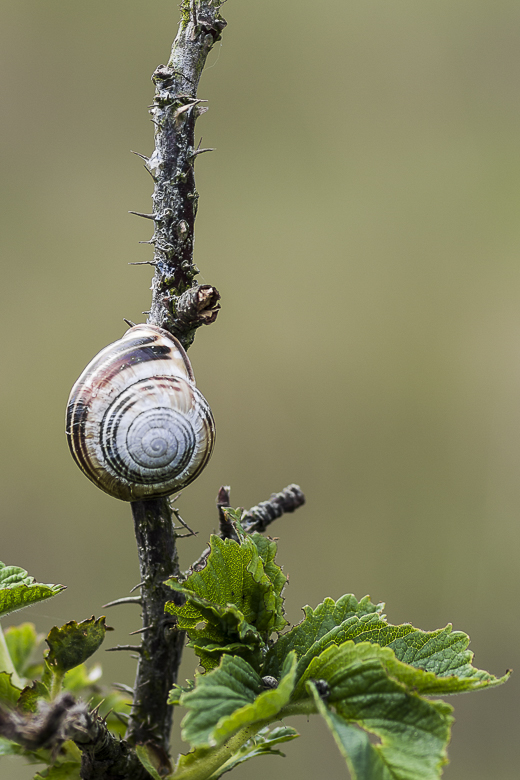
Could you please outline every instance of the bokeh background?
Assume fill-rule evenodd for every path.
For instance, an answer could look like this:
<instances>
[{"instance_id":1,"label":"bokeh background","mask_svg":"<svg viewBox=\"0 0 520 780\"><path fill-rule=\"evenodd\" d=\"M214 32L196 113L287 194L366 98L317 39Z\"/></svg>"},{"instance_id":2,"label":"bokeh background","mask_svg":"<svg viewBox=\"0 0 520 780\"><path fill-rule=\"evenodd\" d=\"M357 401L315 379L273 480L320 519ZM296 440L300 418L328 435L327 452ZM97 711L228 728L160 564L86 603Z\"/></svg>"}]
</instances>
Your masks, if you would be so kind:
<instances>
[{"instance_id":1,"label":"bokeh background","mask_svg":"<svg viewBox=\"0 0 520 780\"><path fill-rule=\"evenodd\" d=\"M214 502L220 484L231 484L233 504L249 507L295 480L305 489L308 505L272 528L280 538L279 557L291 579L285 600L290 621L300 620L300 606L351 592L386 601L389 620L434 630L450 621L471 635L477 665L498 674L519 663L520 402L520 5L517 0L287 0L229 1L224 8L229 27L211 55L198 92L211 106L196 126L206 145L217 149L196 162L200 205L195 254L202 280L220 288L223 307L216 324L199 332L190 354L200 387L213 406L219 439L211 464L177 504L200 538L181 541L181 557L186 566L198 555L217 520ZM40 581L65 583L69 589L57 598L4 622L32 619L40 630L103 613L104 602L125 595L139 580L129 507L97 491L72 463L64 440L64 409L71 385L94 353L124 333L123 316L139 322L149 303L150 267L127 265L151 258L150 225L126 212L149 210L152 181L131 151L152 152L152 127L146 110L153 94L150 74L167 59L178 20L177 1L2 0L0 5L1 249L0 319L3 336L0 405L1 560L24 567ZM518 678L503 688L451 699L457 710L446 780L518 780ZM305 738L286 746L287 758L255 761L234 772L236 779L346 777L345 766L322 725L295 720ZM107 646L124 641L139 624L137 609L127 606L110 611ZM134 660L100 651L106 679L132 684ZM34 770L4 758L0 777L27 780ZM182 678L191 676L195 658L187 650Z\"/></svg>"}]
</instances>

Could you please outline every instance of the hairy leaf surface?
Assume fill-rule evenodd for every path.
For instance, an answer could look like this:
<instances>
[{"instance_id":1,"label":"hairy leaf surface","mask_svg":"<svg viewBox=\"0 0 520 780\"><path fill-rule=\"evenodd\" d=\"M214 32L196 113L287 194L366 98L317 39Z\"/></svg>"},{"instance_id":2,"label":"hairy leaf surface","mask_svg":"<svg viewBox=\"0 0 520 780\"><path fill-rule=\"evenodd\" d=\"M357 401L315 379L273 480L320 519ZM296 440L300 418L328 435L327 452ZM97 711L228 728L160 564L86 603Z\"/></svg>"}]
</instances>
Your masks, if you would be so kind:
<instances>
[{"instance_id":1,"label":"hairy leaf surface","mask_svg":"<svg viewBox=\"0 0 520 780\"><path fill-rule=\"evenodd\" d=\"M289 727L278 727L272 730L267 728L261 729L255 737L247 742L224 764L214 773L210 776L209 780L216 780L236 766L255 757L260 756L269 755L285 757L285 754L281 751L273 748L278 745L293 740L299 736L297 731Z\"/></svg>"},{"instance_id":2,"label":"hairy leaf surface","mask_svg":"<svg viewBox=\"0 0 520 780\"><path fill-rule=\"evenodd\" d=\"M66 586L35 583L34 578L28 575L27 571L19 567L6 565L0 562L0 618L6 615L56 595L63 590Z\"/></svg>"},{"instance_id":3,"label":"hairy leaf surface","mask_svg":"<svg viewBox=\"0 0 520 780\"><path fill-rule=\"evenodd\" d=\"M345 658L333 673L334 662L330 660L321 667L320 672L330 685L330 695L327 704L321 699L314 684L310 680L306 688L313 697L317 708L331 730L344 756L350 756L350 764L355 780L438 780L443 765L447 762L446 749L450 736L452 707L444 702L427 700L412 692L389 675L387 670L377 657L378 652L386 652L373 645L356 645L354 649L367 648L365 659L343 666ZM380 745L371 745L367 739L351 730L353 722L381 739ZM325 652L334 655L336 647ZM335 715L329 708L333 704L336 710Z\"/></svg>"},{"instance_id":4,"label":"hairy leaf surface","mask_svg":"<svg viewBox=\"0 0 520 780\"><path fill-rule=\"evenodd\" d=\"M104 616L96 620L94 616L82 622L71 621L59 628L54 626L50 631L46 641L50 649L46 659L47 664L52 670L62 673L66 672L83 663L99 648L104 639L107 628Z\"/></svg>"},{"instance_id":5,"label":"hairy leaf surface","mask_svg":"<svg viewBox=\"0 0 520 780\"><path fill-rule=\"evenodd\" d=\"M220 666L212 672L197 677L195 689L180 695L180 703L189 710L182 723L183 738L195 747L214 746L226 741L233 733L246 726L272 720L288 702L294 687L296 668L296 654L291 653L283 667L281 679L277 688L265 690L261 678L252 666L239 657L227 655L223 656Z\"/></svg>"}]
</instances>

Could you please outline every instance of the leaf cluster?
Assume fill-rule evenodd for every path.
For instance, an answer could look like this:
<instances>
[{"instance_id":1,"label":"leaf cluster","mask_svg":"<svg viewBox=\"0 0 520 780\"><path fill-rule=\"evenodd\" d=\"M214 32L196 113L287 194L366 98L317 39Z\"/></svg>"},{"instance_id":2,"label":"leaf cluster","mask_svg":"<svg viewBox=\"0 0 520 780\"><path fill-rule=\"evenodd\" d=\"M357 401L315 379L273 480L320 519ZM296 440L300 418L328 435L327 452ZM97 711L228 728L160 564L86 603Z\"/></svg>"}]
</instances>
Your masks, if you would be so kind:
<instances>
[{"instance_id":1,"label":"leaf cluster","mask_svg":"<svg viewBox=\"0 0 520 780\"><path fill-rule=\"evenodd\" d=\"M177 617L179 627L185 630L204 670L187 687L174 687L169 701L188 710L182 722L182 736L191 746L191 752L180 758L174 775L177 780L216 779L241 760L274 752L271 745L297 737L297 733L284 725L270 728L290 715L321 715L344 757L353 780L434 780L440 777L450 736L452 706L432 697L496 686L506 680L474 668L467 635L449 626L429 633L407 624L394 626L387 621L382 605L348 594L336 601L328 597L314 609L305 606L303 621L285 633L282 591L287 580L275 561L276 543L257 534L244 534L235 512L227 510L236 530L238 541L213 537L205 567L182 580L167 583L186 598L184 604L168 603L167 610Z\"/></svg>"},{"instance_id":2,"label":"leaf cluster","mask_svg":"<svg viewBox=\"0 0 520 780\"><path fill-rule=\"evenodd\" d=\"M115 691L104 692L99 683L102 673L99 663L87 669L86 662L100 646L108 629L104 617L98 618L93 617L81 622L71 621L60 627L53 627L46 638L37 632L32 622L0 630L0 711L17 713L19 721L36 715L62 692L66 691L89 702L92 708L99 707L100 713L107 716L107 722L113 731L122 735L125 727L123 722L130 710L130 700ZM48 768L35 774L35 780L80 780L81 755L78 748L70 739L63 743L58 752L35 742L34 749L6 737L0 737L0 756L20 755L30 762L46 764ZM22 568L0 564L0 615L3 616L56 595L65 588L61 585L46 585L36 582ZM48 647L42 652L43 639Z\"/></svg>"}]
</instances>

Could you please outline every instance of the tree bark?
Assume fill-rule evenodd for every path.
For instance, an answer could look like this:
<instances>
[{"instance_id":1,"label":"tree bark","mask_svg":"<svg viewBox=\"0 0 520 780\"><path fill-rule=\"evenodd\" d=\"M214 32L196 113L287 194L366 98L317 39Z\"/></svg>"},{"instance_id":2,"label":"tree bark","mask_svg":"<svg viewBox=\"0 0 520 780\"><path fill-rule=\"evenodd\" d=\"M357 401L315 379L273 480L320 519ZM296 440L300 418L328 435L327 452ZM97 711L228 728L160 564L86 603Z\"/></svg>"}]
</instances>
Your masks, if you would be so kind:
<instances>
[{"instance_id":1,"label":"tree bark","mask_svg":"<svg viewBox=\"0 0 520 780\"><path fill-rule=\"evenodd\" d=\"M167 65L160 65L152 76L156 89L150 112L155 129L155 151L144 163L154 180L153 214L141 216L154 220L154 232L150 242L154 246L152 300L147 323L167 329L178 338L186 349L192 344L197 327L214 321L218 312L219 292L210 285L198 285L195 280L198 271L193 261L194 227L198 197L195 185L194 166L196 157L205 150L195 147L195 121L205 110L197 96L198 83L208 55L226 24L220 13L221 0L182 0L181 21ZM127 737L133 743L147 742L167 755L173 708L166 703L169 691L176 679L181 658L184 635L166 622L164 607L166 600L175 600L175 593L162 584L167 578L180 575L170 506L167 499L137 501L132 504L140 566L143 626L133 704Z\"/></svg>"}]
</instances>

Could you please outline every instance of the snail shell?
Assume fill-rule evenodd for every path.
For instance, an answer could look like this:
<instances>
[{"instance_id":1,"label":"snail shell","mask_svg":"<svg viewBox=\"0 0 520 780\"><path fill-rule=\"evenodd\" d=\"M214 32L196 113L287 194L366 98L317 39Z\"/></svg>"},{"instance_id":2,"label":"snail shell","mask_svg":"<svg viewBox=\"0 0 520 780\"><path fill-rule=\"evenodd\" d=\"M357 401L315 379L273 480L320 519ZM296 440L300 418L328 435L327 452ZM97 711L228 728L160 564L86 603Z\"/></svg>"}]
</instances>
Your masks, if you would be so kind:
<instances>
[{"instance_id":1,"label":"snail shell","mask_svg":"<svg viewBox=\"0 0 520 780\"><path fill-rule=\"evenodd\" d=\"M87 366L73 387L68 401L66 433L71 453L77 464L90 480L107 493L122 500L129 501L170 495L193 481L200 473L208 461L214 445L215 425L209 405L196 386L190 362L180 342L163 328L142 324L130 328L121 339L103 349Z\"/></svg>"}]
</instances>

